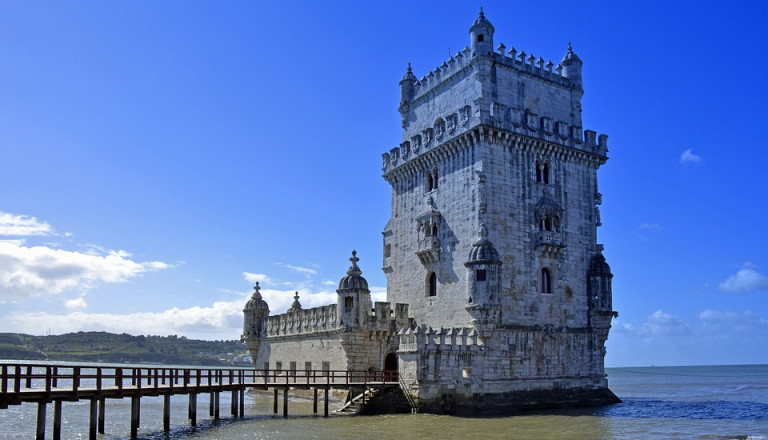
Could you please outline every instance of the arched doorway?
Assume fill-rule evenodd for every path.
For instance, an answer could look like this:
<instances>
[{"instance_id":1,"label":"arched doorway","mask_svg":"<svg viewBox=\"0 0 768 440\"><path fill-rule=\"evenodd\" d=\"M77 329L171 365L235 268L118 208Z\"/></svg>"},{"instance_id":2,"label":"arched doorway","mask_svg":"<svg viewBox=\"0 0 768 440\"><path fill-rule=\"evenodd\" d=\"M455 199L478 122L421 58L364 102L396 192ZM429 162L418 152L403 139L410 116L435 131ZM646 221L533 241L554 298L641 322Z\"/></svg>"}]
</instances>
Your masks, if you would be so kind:
<instances>
[{"instance_id":1,"label":"arched doorway","mask_svg":"<svg viewBox=\"0 0 768 440\"><path fill-rule=\"evenodd\" d=\"M385 357L384 364L383 373L386 380L391 381L396 380L398 372L398 359L396 353L390 353Z\"/></svg>"}]
</instances>

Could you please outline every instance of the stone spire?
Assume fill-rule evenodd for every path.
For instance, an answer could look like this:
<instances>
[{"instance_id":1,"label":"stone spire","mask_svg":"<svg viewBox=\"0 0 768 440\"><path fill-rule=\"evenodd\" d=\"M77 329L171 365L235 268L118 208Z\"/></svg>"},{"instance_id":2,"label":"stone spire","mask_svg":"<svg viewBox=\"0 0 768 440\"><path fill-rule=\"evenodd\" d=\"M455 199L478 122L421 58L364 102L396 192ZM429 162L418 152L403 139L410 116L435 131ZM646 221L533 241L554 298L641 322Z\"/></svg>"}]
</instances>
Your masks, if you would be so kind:
<instances>
[{"instance_id":1,"label":"stone spire","mask_svg":"<svg viewBox=\"0 0 768 440\"><path fill-rule=\"evenodd\" d=\"M294 300L291 306L287 311L287 313L292 313L294 312L302 309L302 307L299 301L299 296L298 292L295 292Z\"/></svg>"}]
</instances>

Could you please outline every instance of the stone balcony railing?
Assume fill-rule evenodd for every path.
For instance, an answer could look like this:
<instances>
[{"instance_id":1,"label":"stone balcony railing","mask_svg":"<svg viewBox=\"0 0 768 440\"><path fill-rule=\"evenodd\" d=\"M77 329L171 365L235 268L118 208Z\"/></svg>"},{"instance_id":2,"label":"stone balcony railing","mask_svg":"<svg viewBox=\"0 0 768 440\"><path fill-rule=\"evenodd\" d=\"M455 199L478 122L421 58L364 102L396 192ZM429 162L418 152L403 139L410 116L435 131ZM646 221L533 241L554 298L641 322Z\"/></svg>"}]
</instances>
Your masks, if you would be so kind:
<instances>
[{"instance_id":1,"label":"stone balcony railing","mask_svg":"<svg viewBox=\"0 0 768 440\"><path fill-rule=\"evenodd\" d=\"M440 249L440 242L438 238L434 236L419 239L418 244L418 249L416 253L422 264L434 263L438 261Z\"/></svg>"},{"instance_id":2,"label":"stone balcony railing","mask_svg":"<svg viewBox=\"0 0 768 440\"><path fill-rule=\"evenodd\" d=\"M560 233L551 231L539 231L538 236L537 245L543 245L562 246L562 238Z\"/></svg>"}]
</instances>

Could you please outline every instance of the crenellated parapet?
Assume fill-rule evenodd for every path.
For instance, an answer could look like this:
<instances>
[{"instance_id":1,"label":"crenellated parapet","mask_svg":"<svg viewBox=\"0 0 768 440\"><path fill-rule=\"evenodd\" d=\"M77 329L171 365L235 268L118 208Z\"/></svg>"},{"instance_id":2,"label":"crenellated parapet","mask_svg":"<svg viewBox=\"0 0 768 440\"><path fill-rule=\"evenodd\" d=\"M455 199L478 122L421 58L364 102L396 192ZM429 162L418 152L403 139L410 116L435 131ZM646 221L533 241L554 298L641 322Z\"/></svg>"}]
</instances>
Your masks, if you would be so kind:
<instances>
[{"instance_id":1,"label":"crenellated parapet","mask_svg":"<svg viewBox=\"0 0 768 440\"><path fill-rule=\"evenodd\" d=\"M383 161L382 169L384 178L391 183L403 177L428 168L453 154L484 141L496 144L502 144L510 148L517 148L523 151L533 150L538 154L580 162L590 162L592 166L598 167L607 161L607 143L608 135L602 134L598 136L596 132L589 130L583 132L585 138L570 138L569 142L560 142L552 136L539 135L522 126L503 129L491 126L477 126L449 139L435 147L426 149L414 154L413 150L403 159L399 146L382 155Z\"/></svg>"},{"instance_id":2,"label":"crenellated parapet","mask_svg":"<svg viewBox=\"0 0 768 440\"><path fill-rule=\"evenodd\" d=\"M330 305L308 309L303 309L278 315L268 316L266 324L266 337L294 335L316 332L332 331L337 328L337 304Z\"/></svg>"}]
</instances>

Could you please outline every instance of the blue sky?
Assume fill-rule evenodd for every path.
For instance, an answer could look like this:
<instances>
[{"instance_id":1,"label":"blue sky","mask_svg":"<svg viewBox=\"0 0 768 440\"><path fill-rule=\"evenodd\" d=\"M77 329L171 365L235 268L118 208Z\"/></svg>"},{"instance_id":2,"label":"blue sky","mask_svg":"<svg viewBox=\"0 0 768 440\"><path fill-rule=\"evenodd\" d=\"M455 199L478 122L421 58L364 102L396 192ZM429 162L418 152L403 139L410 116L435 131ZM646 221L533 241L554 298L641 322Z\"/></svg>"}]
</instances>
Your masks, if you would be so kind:
<instances>
[{"instance_id":1,"label":"blue sky","mask_svg":"<svg viewBox=\"0 0 768 440\"><path fill-rule=\"evenodd\" d=\"M468 44L468 30L480 6L470 2L85 2L7 2L0 3L0 274L0 330L36 334L91 330L226 339L239 338L243 305L257 279L274 314L286 310L297 290L305 307L331 303L353 248L376 297L382 300L386 281L381 270L381 231L389 217L389 186L381 177L381 154L400 143L398 82L410 61L419 78ZM583 127L609 134L609 162L599 171L602 223L598 236L614 274L614 308L620 312L608 340L607 366L768 363L768 235L765 230L767 193L764 168L768 160L768 1L602 3L489 1L482 6L496 29L494 41L558 62L570 42L584 63Z\"/></svg>"}]
</instances>

